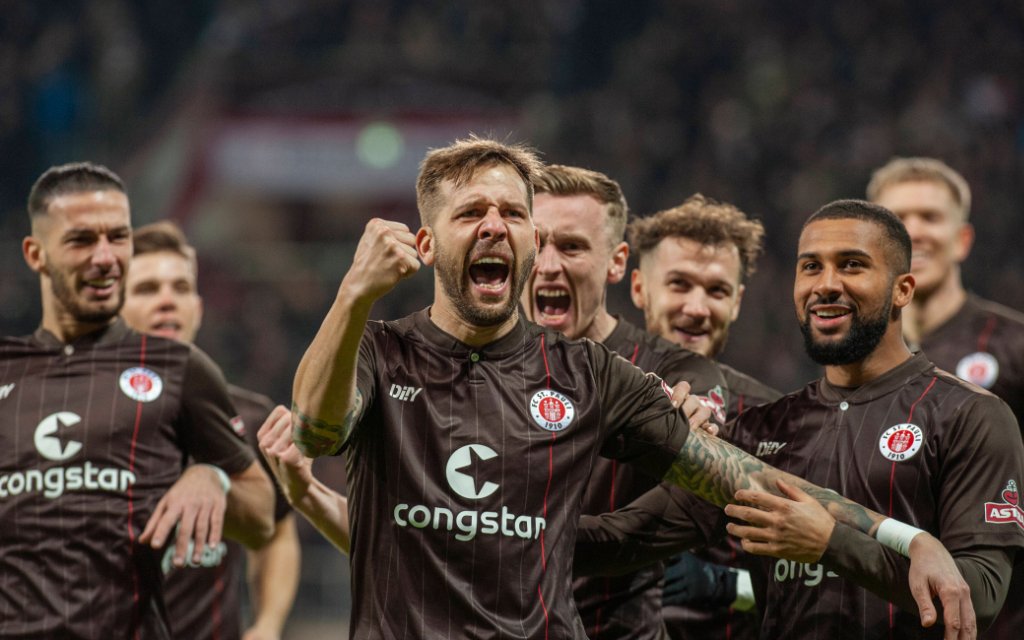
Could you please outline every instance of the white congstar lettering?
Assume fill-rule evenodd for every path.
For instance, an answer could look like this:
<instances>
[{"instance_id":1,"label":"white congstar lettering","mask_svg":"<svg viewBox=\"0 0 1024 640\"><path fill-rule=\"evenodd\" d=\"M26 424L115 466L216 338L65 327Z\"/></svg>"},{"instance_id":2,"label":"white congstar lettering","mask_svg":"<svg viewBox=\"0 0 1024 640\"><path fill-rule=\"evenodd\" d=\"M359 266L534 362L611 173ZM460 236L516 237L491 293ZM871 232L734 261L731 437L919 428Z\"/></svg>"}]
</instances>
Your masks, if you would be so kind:
<instances>
[{"instance_id":1,"label":"white congstar lettering","mask_svg":"<svg viewBox=\"0 0 1024 640\"><path fill-rule=\"evenodd\" d=\"M805 586L812 587L817 586L825 577L834 578L840 577L836 572L826 570L821 564L800 563L790 560L780 559L775 562L774 569L774 580L780 583L792 580L802 581Z\"/></svg>"}]
</instances>

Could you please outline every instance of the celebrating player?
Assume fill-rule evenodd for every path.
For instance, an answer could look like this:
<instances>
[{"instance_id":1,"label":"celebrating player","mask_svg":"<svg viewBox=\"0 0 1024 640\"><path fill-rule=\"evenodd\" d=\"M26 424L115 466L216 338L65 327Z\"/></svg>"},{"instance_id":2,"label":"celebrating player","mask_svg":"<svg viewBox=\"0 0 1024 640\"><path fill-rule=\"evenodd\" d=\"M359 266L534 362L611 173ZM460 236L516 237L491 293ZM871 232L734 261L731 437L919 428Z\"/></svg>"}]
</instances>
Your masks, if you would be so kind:
<instances>
[{"instance_id":1,"label":"celebrating player","mask_svg":"<svg viewBox=\"0 0 1024 640\"><path fill-rule=\"evenodd\" d=\"M671 385L684 380L709 408L717 409L720 421L724 421L725 381L713 363L695 353L680 348L610 314L606 305L607 287L624 278L629 248L623 239L628 214L626 202L618 183L599 172L554 164L543 169L535 183L533 219L540 236L540 249L522 301L529 319L574 339L585 337L601 343L646 372L654 373ZM661 592L662 566L656 564L622 576L577 579L574 585L574 597L589 638L656 638L662 633ZM584 497L583 513L598 514L615 509L644 494L659 482L633 466L597 456Z\"/></svg>"},{"instance_id":2,"label":"celebrating player","mask_svg":"<svg viewBox=\"0 0 1024 640\"><path fill-rule=\"evenodd\" d=\"M244 442L232 431L229 421L234 414L221 373L209 358L191 346L133 332L117 317L124 299L125 277L133 249L128 197L119 178L103 166L79 162L48 169L33 186L28 203L32 233L22 242L25 261L40 277L43 322L33 335L0 341L0 365L6 388L0 420L0 516L4 523L3 552L0 556L0 637L165 638L167 621L162 605L160 561L165 543L174 538L173 565L183 565L191 543L191 561L199 562L207 545L217 546L222 531L254 547L266 542L273 530L270 483ZM182 471L185 455L198 461Z\"/></svg>"},{"instance_id":3,"label":"celebrating player","mask_svg":"<svg viewBox=\"0 0 1024 640\"><path fill-rule=\"evenodd\" d=\"M357 637L503 635L510 637L586 637L568 589L581 498L596 456L601 454L635 464L722 506L741 488L775 488L783 477L812 493L837 517L869 535L890 519L772 468L699 430L689 431L685 417L673 407L664 383L589 340L571 340L520 319L517 306L537 250L538 236L532 220L532 181L541 167L532 152L487 140L473 139L430 152L421 166L416 193L423 226L415 235L399 222L370 221L333 304L298 369L294 386L295 442L310 457L347 451L352 526L353 600L351 632ZM972 615L963 582L944 548L924 533L913 539L914 566L916 587L938 589L951 616ZM435 269L434 305L396 322L367 322L372 304L419 268L419 258Z\"/></svg>"},{"instance_id":4,"label":"celebrating player","mask_svg":"<svg viewBox=\"0 0 1024 640\"><path fill-rule=\"evenodd\" d=\"M201 324L202 302L197 289L197 264L195 252L177 226L169 222L159 222L136 229L133 237L134 253L127 278L126 299L121 314L129 326L141 332L192 343ZM228 540L204 556L199 564L188 563L180 570L173 570L169 563L164 563L166 603L176 639L243 639L240 595L246 575L244 547ZM244 634L244 640L267 640L280 637L298 585L300 565L300 548L294 519L283 496L275 496L275 534L266 547L250 553L255 618ZM275 410L273 402L264 396L229 384L229 396L239 415L231 422L255 450L257 429ZM279 407L276 414L287 414L287 408Z\"/></svg>"},{"instance_id":5,"label":"celebrating player","mask_svg":"<svg viewBox=\"0 0 1024 640\"><path fill-rule=\"evenodd\" d=\"M1024 414L1024 314L966 292L962 283L960 265L967 257L973 244L974 232L968 221L972 195L964 178L943 162L929 158L896 158L874 172L868 187L868 198L893 211L905 223L913 245L911 269L917 283L913 300L907 308L903 334L912 345L917 345L937 366L996 394L1010 406L1020 425ZM1024 625L1024 571L1017 570L1011 581L1007 604L984 636L995 640L1016 637Z\"/></svg>"}]
</instances>

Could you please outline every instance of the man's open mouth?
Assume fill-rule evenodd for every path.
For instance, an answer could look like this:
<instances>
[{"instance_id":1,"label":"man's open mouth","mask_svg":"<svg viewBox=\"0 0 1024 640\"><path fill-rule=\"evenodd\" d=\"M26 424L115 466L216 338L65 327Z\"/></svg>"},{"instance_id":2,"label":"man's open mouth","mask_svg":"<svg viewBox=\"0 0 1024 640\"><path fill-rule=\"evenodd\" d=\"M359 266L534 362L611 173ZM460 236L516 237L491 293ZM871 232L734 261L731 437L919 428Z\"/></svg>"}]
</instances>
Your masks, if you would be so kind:
<instances>
[{"instance_id":1,"label":"man's open mouth","mask_svg":"<svg viewBox=\"0 0 1024 640\"><path fill-rule=\"evenodd\" d=\"M484 289L499 290L507 283L510 273L510 268L507 260L501 257L489 256L484 256L473 261L468 270L470 278L474 285Z\"/></svg>"},{"instance_id":2,"label":"man's open mouth","mask_svg":"<svg viewBox=\"0 0 1024 640\"><path fill-rule=\"evenodd\" d=\"M535 297L534 301L536 309L544 316L549 317L561 317L568 313L571 305L571 298L567 290L559 288L538 288L535 293Z\"/></svg>"}]
</instances>

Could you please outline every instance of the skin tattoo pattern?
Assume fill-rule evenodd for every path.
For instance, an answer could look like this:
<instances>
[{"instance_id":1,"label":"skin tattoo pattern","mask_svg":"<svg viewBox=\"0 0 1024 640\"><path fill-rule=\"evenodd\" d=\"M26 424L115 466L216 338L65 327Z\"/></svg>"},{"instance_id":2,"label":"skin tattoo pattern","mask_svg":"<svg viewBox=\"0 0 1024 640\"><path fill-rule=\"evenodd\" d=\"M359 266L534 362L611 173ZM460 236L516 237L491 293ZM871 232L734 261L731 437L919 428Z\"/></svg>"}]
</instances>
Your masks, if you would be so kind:
<instances>
[{"instance_id":1,"label":"skin tattoo pattern","mask_svg":"<svg viewBox=\"0 0 1024 640\"><path fill-rule=\"evenodd\" d=\"M693 432L687 439L679 455L666 475L665 480L686 488L703 498L719 506L734 502L735 492L742 489L762 490L781 497L775 481L780 478L804 491L823 505L836 520L869 535L873 535L875 526L884 518L859 505L851 502L836 492L813 485L797 477L779 471L767 465L757 458L719 439Z\"/></svg>"},{"instance_id":2,"label":"skin tattoo pattern","mask_svg":"<svg viewBox=\"0 0 1024 640\"><path fill-rule=\"evenodd\" d=\"M301 412L295 404L292 405L294 436L296 446L308 457L316 457L335 454L347 440L351 433L355 423L355 416L359 414L362 407L363 400L361 392L357 388L353 400L353 406L346 414L341 424L333 424L307 415Z\"/></svg>"}]
</instances>

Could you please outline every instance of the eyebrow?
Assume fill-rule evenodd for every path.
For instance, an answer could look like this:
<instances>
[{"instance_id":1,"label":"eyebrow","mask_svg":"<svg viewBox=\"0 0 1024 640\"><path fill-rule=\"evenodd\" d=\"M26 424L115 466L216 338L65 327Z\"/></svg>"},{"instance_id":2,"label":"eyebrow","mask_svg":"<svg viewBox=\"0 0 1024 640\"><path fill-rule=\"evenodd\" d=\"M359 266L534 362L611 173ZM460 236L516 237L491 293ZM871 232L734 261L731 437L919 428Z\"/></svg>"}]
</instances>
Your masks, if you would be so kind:
<instances>
[{"instance_id":1,"label":"eyebrow","mask_svg":"<svg viewBox=\"0 0 1024 640\"><path fill-rule=\"evenodd\" d=\"M836 252L837 257L861 257L869 259L872 259L872 255L863 250L857 249L847 249ZM820 254L815 252L806 252L798 254L797 259L799 260L816 258L820 258Z\"/></svg>"}]
</instances>

